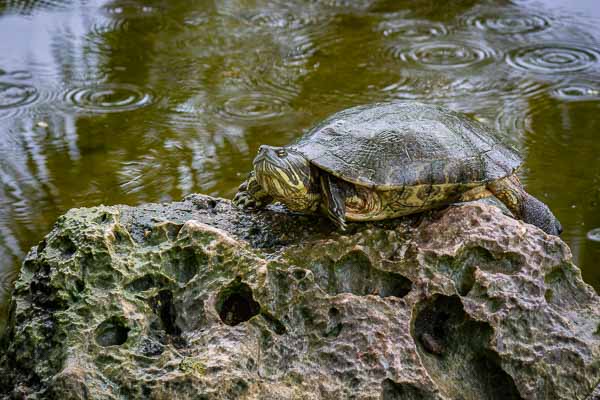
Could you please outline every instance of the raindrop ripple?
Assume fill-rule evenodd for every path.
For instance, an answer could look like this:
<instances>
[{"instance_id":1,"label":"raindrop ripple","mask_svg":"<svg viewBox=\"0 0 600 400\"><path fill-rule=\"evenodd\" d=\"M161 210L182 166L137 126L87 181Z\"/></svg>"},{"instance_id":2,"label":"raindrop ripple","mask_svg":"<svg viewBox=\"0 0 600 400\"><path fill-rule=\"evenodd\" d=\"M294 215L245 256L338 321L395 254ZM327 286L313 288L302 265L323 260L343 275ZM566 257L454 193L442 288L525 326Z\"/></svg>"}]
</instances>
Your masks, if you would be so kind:
<instances>
[{"instance_id":1,"label":"raindrop ripple","mask_svg":"<svg viewBox=\"0 0 600 400\"><path fill-rule=\"evenodd\" d=\"M39 91L33 86L27 84L6 82L0 81L0 119L6 119L15 117L26 110L26 106L38 100L39 96Z\"/></svg>"},{"instance_id":2,"label":"raindrop ripple","mask_svg":"<svg viewBox=\"0 0 600 400\"><path fill-rule=\"evenodd\" d=\"M572 72L584 70L589 68L596 64L600 58L600 54L598 50L581 46L561 45L553 45L541 45L519 48L508 53L506 59L508 64L517 69L533 72L544 73L551 73Z\"/></svg>"},{"instance_id":3,"label":"raindrop ripple","mask_svg":"<svg viewBox=\"0 0 600 400\"><path fill-rule=\"evenodd\" d=\"M272 95L257 93L252 94L242 95L230 98L223 103L216 111L218 115L227 120L234 121L259 121L270 120L281 116L288 112L290 108L286 101Z\"/></svg>"},{"instance_id":4,"label":"raindrop ripple","mask_svg":"<svg viewBox=\"0 0 600 400\"><path fill-rule=\"evenodd\" d=\"M70 105L82 110L97 113L104 113L128 111L141 108L149 105L154 102L154 95L150 92L144 91L134 85L128 84L100 84L98 85L75 88L66 92L63 99Z\"/></svg>"},{"instance_id":5,"label":"raindrop ripple","mask_svg":"<svg viewBox=\"0 0 600 400\"><path fill-rule=\"evenodd\" d=\"M569 101L596 101L600 100L600 84L593 85L585 83L571 83L559 87L552 90L552 95L560 100Z\"/></svg>"},{"instance_id":6,"label":"raindrop ripple","mask_svg":"<svg viewBox=\"0 0 600 400\"><path fill-rule=\"evenodd\" d=\"M415 46L409 49L391 48L391 52L394 57L398 58L407 63L414 64L427 68L439 70L448 69L455 69L485 64L493 61L496 56L496 52L490 48L465 42L433 42Z\"/></svg>"},{"instance_id":7,"label":"raindrop ripple","mask_svg":"<svg viewBox=\"0 0 600 400\"><path fill-rule=\"evenodd\" d=\"M434 23L429 21L415 20L400 20L398 21L386 21L379 26L379 30L383 33L384 36L396 39L423 40L427 40L436 37L448 35L448 29L441 23Z\"/></svg>"},{"instance_id":8,"label":"raindrop ripple","mask_svg":"<svg viewBox=\"0 0 600 400\"><path fill-rule=\"evenodd\" d=\"M494 15L490 14L470 16L464 19L466 25L475 27L481 30L502 34L522 34L542 31L550 26L549 20L539 15L526 15L514 13L515 14Z\"/></svg>"}]
</instances>

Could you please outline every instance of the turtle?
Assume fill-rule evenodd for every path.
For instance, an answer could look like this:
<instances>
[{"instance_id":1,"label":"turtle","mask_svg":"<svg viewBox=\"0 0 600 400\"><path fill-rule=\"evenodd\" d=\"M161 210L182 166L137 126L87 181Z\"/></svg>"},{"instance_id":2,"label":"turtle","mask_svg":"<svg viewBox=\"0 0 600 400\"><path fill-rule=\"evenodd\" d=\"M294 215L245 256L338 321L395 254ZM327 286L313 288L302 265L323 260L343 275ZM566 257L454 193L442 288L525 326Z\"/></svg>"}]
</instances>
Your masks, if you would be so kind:
<instances>
[{"instance_id":1,"label":"turtle","mask_svg":"<svg viewBox=\"0 0 600 400\"><path fill-rule=\"evenodd\" d=\"M394 218L439 208L456 203L488 198L502 202L513 216L540 228L549 234L558 235L562 232L561 224L546 205L525 191L517 174L523 162L517 151L503 141L497 131L464 114L431 104L397 101L356 106L335 113L317 125L293 143L282 147L261 145L253 164L253 170L239 188L233 201L236 205L245 209L261 208L276 201L282 203L291 211L313 214L323 213L341 229L345 231L347 221L373 221Z\"/></svg>"}]
</instances>

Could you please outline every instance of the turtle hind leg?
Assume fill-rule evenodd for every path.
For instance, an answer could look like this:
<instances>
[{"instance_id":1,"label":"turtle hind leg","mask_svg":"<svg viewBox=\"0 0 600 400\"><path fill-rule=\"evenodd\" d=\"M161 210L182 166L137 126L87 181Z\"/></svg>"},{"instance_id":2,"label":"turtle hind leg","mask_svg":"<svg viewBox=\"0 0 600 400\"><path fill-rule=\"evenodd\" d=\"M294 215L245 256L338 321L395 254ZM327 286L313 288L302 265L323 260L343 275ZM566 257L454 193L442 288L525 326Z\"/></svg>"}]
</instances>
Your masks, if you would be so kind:
<instances>
[{"instance_id":1,"label":"turtle hind leg","mask_svg":"<svg viewBox=\"0 0 600 400\"><path fill-rule=\"evenodd\" d=\"M547 205L529 194L525 191L516 175L513 175L492 183L487 188L501 201L506 205L515 216L528 223L535 225L549 234L558 236L562 231L562 227Z\"/></svg>"},{"instance_id":2,"label":"turtle hind leg","mask_svg":"<svg viewBox=\"0 0 600 400\"><path fill-rule=\"evenodd\" d=\"M251 172L247 180L240 185L236 194L232 202L237 206L244 209L249 208L255 209L264 207L269 203L273 202L273 198L264 191L258 182L255 177L254 172Z\"/></svg>"},{"instance_id":3,"label":"turtle hind leg","mask_svg":"<svg viewBox=\"0 0 600 400\"><path fill-rule=\"evenodd\" d=\"M522 204L522 219L527 222L537 226L549 234L559 236L563 230L561 224L553 214L547 205L527 193L526 192Z\"/></svg>"},{"instance_id":4,"label":"turtle hind leg","mask_svg":"<svg viewBox=\"0 0 600 400\"><path fill-rule=\"evenodd\" d=\"M346 219L345 221L346 207L345 203L346 199L346 192L337 179L328 173L323 173L319 175L322 197L322 203L327 215L336 225L340 230L345 231L346 227Z\"/></svg>"}]
</instances>

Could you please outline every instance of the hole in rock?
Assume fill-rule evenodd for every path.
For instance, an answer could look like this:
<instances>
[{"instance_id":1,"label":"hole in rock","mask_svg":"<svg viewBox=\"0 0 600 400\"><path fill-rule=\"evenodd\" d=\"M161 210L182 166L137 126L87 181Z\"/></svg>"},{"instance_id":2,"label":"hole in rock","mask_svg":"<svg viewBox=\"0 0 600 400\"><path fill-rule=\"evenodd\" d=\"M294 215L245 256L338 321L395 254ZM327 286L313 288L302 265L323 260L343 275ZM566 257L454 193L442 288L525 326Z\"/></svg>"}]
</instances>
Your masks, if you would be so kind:
<instances>
[{"instance_id":1,"label":"hole in rock","mask_svg":"<svg viewBox=\"0 0 600 400\"><path fill-rule=\"evenodd\" d=\"M70 258L74 255L77 250L77 248L73 241L69 237L65 236L62 236L55 239L52 243L52 247L57 248L61 253L62 257L66 259Z\"/></svg>"},{"instance_id":2,"label":"hole in rock","mask_svg":"<svg viewBox=\"0 0 600 400\"><path fill-rule=\"evenodd\" d=\"M178 335L181 333L181 329L176 324L177 315L175 307L173 303L173 293L169 290L161 290L156 296L152 298L150 302L153 309L160 319L164 330L167 334L174 335Z\"/></svg>"},{"instance_id":3,"label":"hole in rock","mask_svg":"<svg viewBox=\"0 0 600 400\"><path fill-rule=\"evenodd\" d=\"M424 366L440 390L449 398L504 400L521 399L512 377L502 369L500 357L489 346L493 336L493 329L489 324L471 319L465 311L459 297L436 295L420 308L415 318L412 333Z\"/></svg>"},{"instance_id":4,"label":"hole in rock","mask_svg":"<svg viewBox=\"0 0 600 400\"><path fill-rule=\"evenodd\" d=\"M260 312L260 305L254 300L251 288L238 278L220 291L217 298L216 309L221 319L225 324L233 326L248 320Z\"/></svg>"},{"instance_id":5,"label":"hole in rock","mask_svg":"<svg viewBox=\"0 0 600 400\"><path fill-rule=\"evenodd\" d=\"M292 273L293 277L297 280L301 280L305 278L307 273L306 274L306 270L300 269L295 269Z\"/></svg>"},{"instance_id":6,"label":"hole in rock","mask_svg":"<svg viewBox=\"0 0 600 400\"><path fill-rule=\"evenodd\" d=\"M122 317L114 316L102 322L96 329L96 343L104 347L116 345L120 345L126 342L130 328L126 326L125 319Z\"/></svg>"}]
</instances>

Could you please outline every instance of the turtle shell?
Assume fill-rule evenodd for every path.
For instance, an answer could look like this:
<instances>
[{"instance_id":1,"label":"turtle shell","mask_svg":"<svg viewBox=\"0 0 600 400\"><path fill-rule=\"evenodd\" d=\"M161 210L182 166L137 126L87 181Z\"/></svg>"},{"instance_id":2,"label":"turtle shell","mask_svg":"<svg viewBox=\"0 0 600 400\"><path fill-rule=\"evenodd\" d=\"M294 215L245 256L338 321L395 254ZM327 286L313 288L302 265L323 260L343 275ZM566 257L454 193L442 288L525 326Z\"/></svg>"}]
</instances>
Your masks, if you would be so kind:
<instances>
[{"instance_id":1,"label":"turtle shell","mask_svg":"<svg viewBox=\"0 0 600 400\"><path fill-rule=\"evenodd\" d=\"M469 184L485 183L511 175L523 163L517 152L501 142L496 132L482 124L462 114L437 106L413 102L393 102L354 107L339 112L326 119L289 147L302 153L315 165L344 180L363 186L381 189L392 189L414 185Z\"/></svg>"}]
</instances>

